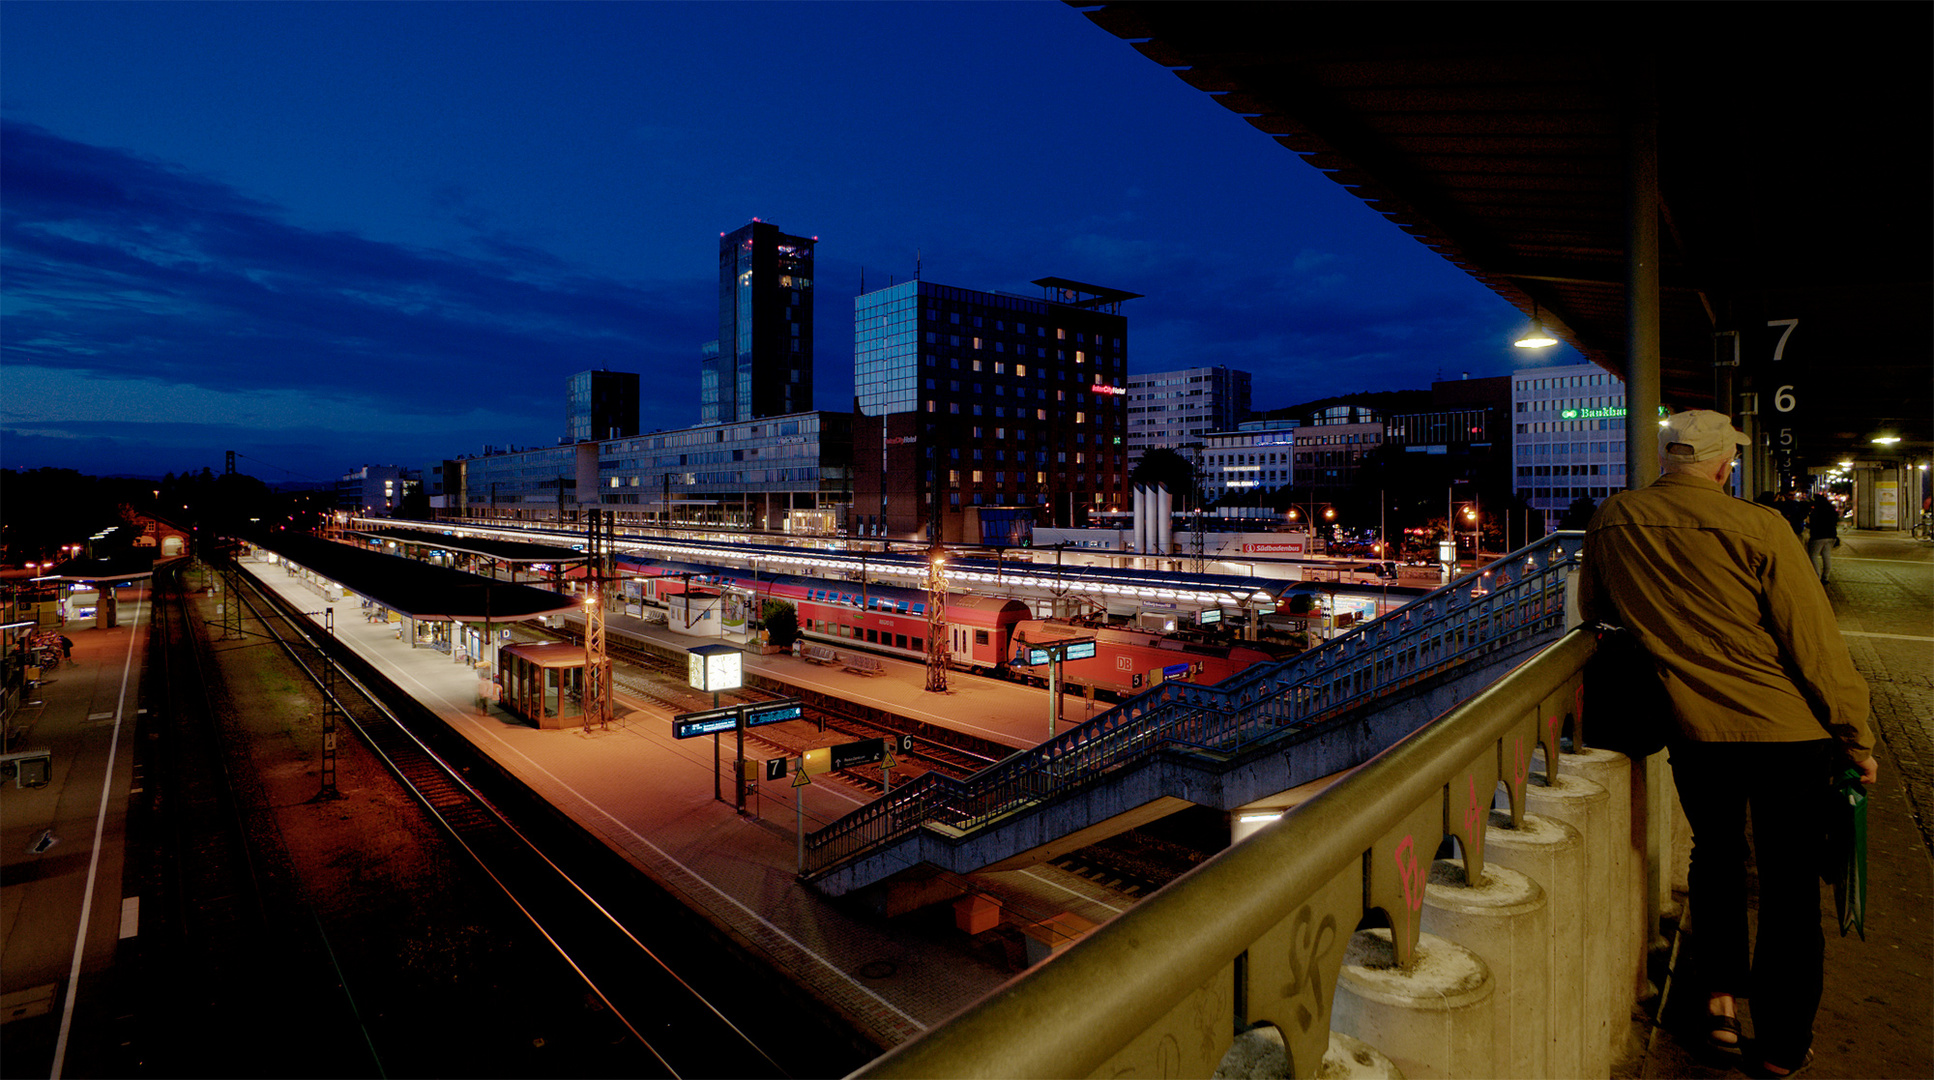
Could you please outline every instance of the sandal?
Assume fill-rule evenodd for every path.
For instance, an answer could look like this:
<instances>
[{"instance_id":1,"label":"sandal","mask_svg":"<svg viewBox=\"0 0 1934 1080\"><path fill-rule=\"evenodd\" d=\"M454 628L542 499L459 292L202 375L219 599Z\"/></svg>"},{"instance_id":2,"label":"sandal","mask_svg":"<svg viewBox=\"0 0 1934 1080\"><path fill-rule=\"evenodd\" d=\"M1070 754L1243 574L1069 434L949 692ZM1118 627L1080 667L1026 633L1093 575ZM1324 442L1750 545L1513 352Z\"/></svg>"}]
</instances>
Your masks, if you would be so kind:
<instances>
[{"instance_id":1,"label":"sandal","mask_svg":"<svg viewBox=\"0 0 1934 1080\"><path fill-rule=\"evenodd\" d=\"M1737 1017L1718 1014L1709 1014L1707 1018L1709 1029L1706 1034L1706 1042L1710 1048L1723 1052L1740 1053L1742 1033L1741 1027Z\"/></svg>"},{"instance_id":2,"label":"sandal","mask_svg":"<svg viewBox=\"0 0 1934 1080\"><path fill-rule=\"evenodd\" d=\"M1750 1076L1767 1080L1784 1080L1799 1075L1812 1065L1815 1059L1814 1052L1808 1049L1797 1064L1789 1068L1775 1065L1770 1061L1761 1061L1755 1068L1748 1070Z\"/></svg>"}]
</instances>

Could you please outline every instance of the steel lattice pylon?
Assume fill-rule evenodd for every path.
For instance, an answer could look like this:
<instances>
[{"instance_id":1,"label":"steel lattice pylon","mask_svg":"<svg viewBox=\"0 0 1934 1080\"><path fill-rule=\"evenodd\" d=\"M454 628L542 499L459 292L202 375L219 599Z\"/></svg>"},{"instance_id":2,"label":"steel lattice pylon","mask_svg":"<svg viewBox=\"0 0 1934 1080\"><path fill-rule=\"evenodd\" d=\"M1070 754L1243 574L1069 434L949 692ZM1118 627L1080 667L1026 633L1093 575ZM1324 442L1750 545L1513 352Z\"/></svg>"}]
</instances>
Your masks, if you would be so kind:
<instances>
[{"instance_id":1,"label":"steel lattice pylon","mask_svg":"<svg viewBox=\"0 0 1934 1080\"><path fill-rule=\"evenodd\" d=\"M606 578L605 561L609 548L606 532L610 522L597 508L589 511L589 542L587 546L587 589L585 619L585 644L586 656L583 691L583 721L586 731L593 726L608 728L612 713L612 664L606 649L603 587Z\"/></svg>"},{"instance_id":2,"label":"steel lattice pylon","mask_svg":"<svg viewBox=\"0 0 1934 1080\"><path fill-rule=\"evenodd\" d=\"M926 690L933 692L945 692L948 688L947 677L950 653L945 612L947 589L944 573L945 559L940 549L936 548L931 551L926 584L927 600L927 673Z\"/></svg>"}]
</instances>

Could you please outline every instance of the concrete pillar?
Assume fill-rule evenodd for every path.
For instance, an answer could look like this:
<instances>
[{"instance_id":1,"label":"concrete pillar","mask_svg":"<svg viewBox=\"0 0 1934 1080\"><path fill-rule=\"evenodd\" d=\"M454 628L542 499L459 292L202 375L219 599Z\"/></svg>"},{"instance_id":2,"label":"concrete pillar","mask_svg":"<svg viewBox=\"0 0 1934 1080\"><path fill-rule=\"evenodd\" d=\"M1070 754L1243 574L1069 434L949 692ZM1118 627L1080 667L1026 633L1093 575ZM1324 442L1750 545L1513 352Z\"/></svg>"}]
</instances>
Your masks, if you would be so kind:
<instances>
[{"instance_id":1,"label":"concrete pillar","mask_svg":"<svg viewBox=\"0 0 1934 1080\"><path fill-rule=\"evenodd\" d=\"M1403 1075L1391 1059L1362 1041L1342 1033L1332 1032L1319 1075L1328 1080L1401 1080Z\"/></svg>"},{"instance_id":2,"label":"concrete pillar","mask_svg":"<svg viewBox=\"0 0 1934 1080\"><path fill-rule=\"evenodd\" d=\"M1421 918L1422 931L1454 941L1480 955L1490 969L1494 980L1494 1048L1498 1077L1536 1080L1548 1076L1548 969L1551 933L1545 890L1521 871L1487 864L1481 884L1470 886L1462 859L1433 862Z\"/></svg>"},{"instance_id":3,"label":"concrete pillar","mask_svg":"<svg viewBox=\"0 0 1934 1080\"><path fill-rule=\"evenodd\" d=\"M1484 961L1473 951L1435 935L1421 934L1411 967L1398 969L1389 929L1357 931L1346 949L1332 1009L1332 1028L1379 1049L1411 1080L1434 1078L1493 1077L1499 1075L1494 1045L1494 982Z\"/></svg>"},{"instance_id":4,"label":"concrete pillar","mask_svg":"<svg viewBox=\"0 0 1934 1080\"><path fill-rule=\"evenodd\" d=\"M1643 783L1634 783L1634 774L1642 769L1624 755L1601 749L1592 749L1583 754L1561 754L1560 772L1595 782L1607 790L1607 824L1611 885L1606 900L1621 907L1612 926L1626 928L1613 943L1613 971L1624 975L1629 985L1631 1002L1648 1000L1654 992L1647 979L1646 958L1651 932L1646 913L1647 872L1645 791ZM1630 1023L1614 1025L1609 1048L1615 1060L1637 1050Z\"/></svg>"},{"instance_id":5,"label":"concrete pillar","mask_svg":"<svg viewBox=\"0 0 1934 1080\"><path fill-rule=\"evenodd\" d=\"M1225 1077L1271 1078L1293 1076L1281 1031L1273 1025L1263 1024L1237 1033L1214 1074ZM1392 1061L1372 1047L1350 1036L1332 1031L1317 1074L1327 1080L1403 1080L1403 1075Z\"/></svg>"},{"instance_id":6,"label":"concrete pillar","mask_svg":"<svg viewBox=\"0 0 1934 1080\"><path fill-rule=\"evenodd\" d=\"M1535 780L1526 786L1526 812L1566 822L1579 831L1583 842L1584 857L1581 872L1589 909L1583 928L1583 1006L1577 1031L1582 1039L1581 1076L1608 1077L1612 1063L1613 1031L1630 1023L1630 982L1619 975L1615 963L1618 928L1631 925L1622 919L1623 906L1616 898L1611 867L1612 831L1608 822L1610 798L1605 788L1594 782L1562 773L1555 784L1547 786ZM1532 777L1541 777L1541 765L1534 761Z\"/></svg>"},{"instance_id":7,"label":"concrete pillar","mask_svg":"<svg viewBox=\"0 0 1934 1080\"><path fill-rule=\"evenodd\" d=\"M1510 868L1539 883L1546 895L1549 951L1545 962L1549 988L1545 995L1548 1036L1545 1075L1553 1077L1580 1077L1590 1075L1584 1070L1580 1026L1583 1018L1584 972L1584 939L1587 905L1584 840L1579 831L1566 823L1527 812L1522 828L1510 828L1510 813L1493 811L1485 837L1484 855L1487 878L1493 868Z\"/></svg>"}]
</instances>

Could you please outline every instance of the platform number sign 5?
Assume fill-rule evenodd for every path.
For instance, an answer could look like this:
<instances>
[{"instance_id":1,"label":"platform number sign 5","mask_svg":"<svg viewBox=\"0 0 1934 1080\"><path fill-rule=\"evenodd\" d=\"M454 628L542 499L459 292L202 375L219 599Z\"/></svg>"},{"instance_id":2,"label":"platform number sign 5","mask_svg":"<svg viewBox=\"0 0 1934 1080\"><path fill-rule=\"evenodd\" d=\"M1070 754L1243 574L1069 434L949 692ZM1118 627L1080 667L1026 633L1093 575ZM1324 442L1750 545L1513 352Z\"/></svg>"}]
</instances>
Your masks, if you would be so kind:
<instances>
[{"instance_id":1,"label":"platform number sign 5","mask_svg":"<svg viewBox=\"0 0 1934 1080\"><path fill-rule=\"evenodd\" d=\"M1795 383L1779 383L1773 395L1772 404L1776 417L1773 427L1773 453L1777 472L1784 477L1792 477L1795 440L1791 417L1800 404ZM1767 327L1779 332L1773 346L1771 359L1776 364L1785 361L1787 346L1800 320L1796 318L1768 320ZM1783 369L1776 378L1787 373Z\"/></svg>"}]
</instances>

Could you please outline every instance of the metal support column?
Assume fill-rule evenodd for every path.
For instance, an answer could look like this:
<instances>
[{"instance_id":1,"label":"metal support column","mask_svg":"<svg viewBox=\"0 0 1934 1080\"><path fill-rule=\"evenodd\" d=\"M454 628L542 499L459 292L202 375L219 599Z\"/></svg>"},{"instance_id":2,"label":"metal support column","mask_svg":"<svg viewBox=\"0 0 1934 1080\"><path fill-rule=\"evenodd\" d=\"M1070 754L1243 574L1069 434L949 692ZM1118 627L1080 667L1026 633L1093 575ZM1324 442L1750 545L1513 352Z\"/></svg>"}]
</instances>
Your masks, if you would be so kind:
<instances>
[{"instance_id":1,"label":"metal support column","mask_svg":"<svg viewBox=\"0 0 1934 1080\"><path fill-rule=\"evenodd\" d=\"M321 714L322 728L321 785L319 792L311 801L328 801L342 798L337 785L337 743L339 729L335 663L325 644L317 663L322 677L322 695ZM326 641L333 642L335 634L333 606L324 609L324 627Z\"/></svg>"},{"instance_id":2,"label":"metal support column","mask_svg":"<svg viewBox=\"0 0 1934 1080\"><path fill-rule=\"evenodd\" d=\"M927 669L926 690L932 692L945 692L948 687L949 644L946 638L948 630L945 612L947 589L944 573L945 559L941 548L936 544L929 552L929 562L926 586L927 600Z\"/></svg>"},{"instance_id":3,"label":"metal support column","mask_svg":"<svg viewBox=\"0 0 1934 1080\"><path fill-rule=\"evenodd\" d=\"M1657 75L1655 58L1648 54L1638 60L1630 102L1627 191L1628 235L1627 267L1626 446L1627 488L1633 491L1648 485L1657 477L1660 341L1659 196L1657 146ZM1656 753L1643 762L1646 803L1646 926L1650 946L1663 944L1659 921L1669 887L1665 872L1671 860L1671 808L1665 760Z\"/></svg>"}]
</instances>

